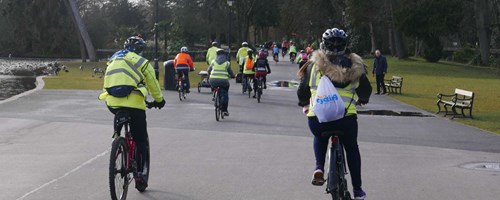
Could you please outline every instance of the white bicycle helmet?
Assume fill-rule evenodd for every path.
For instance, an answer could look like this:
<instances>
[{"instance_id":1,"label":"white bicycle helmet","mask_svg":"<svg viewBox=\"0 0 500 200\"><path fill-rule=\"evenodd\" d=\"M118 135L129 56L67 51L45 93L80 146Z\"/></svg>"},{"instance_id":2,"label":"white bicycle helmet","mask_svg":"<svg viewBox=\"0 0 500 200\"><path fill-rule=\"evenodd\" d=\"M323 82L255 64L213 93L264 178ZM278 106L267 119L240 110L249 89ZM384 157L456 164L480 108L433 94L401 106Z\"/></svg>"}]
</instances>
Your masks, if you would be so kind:
<instances>
[{"instance_id":1,"label":"white bicycle helmet","mask_svg":"<svg viewBox=\"0 0 500 200\"><path fill-rule=\"evenodd\" d=\"M183 53L187 53L188 52L188 48L184 46L185 47L182 47L180 51Z\"/></svg>"},{"instance_id":2,"label":"white bicycle helmet","mask_svg":"<svg viewBox=\"0 0 500 200\"><path fill-rule=\"evenodd\" d=\"M242 45L243 46L245 47L249 45L248 44L247 42L243 42Z\"/></svg>"}]
</instances>

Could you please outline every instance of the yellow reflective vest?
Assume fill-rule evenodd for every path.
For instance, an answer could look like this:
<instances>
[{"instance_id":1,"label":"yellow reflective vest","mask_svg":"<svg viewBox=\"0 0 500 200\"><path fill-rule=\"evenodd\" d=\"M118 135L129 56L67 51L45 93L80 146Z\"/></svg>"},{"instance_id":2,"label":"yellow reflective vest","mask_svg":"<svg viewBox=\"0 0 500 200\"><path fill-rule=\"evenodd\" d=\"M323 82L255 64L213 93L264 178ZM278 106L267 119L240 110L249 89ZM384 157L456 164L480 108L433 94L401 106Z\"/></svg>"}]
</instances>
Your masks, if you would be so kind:
<instances>
[{"instance_id":1,"label":"yellow reflective vest","mask_svg":"<svg viewBox=\"0 0 500 200\"><path fill-rule=\"evenodd\" d=\"M228 71L228 69L230 65L227 61L221 64L216 63L218 62L213 61L212 64L212 71L211 71L209 79L221 79L228 80L230 79L230 75Z\"/></svg>"},{"instance_id":2,"label":"yellow reflective vest","mask_svg":"<svg viewBox=\"0 0 500 200\"><path fill-rule=\"evenodd\" d=\"M245 59L245 60L243 68L243 74L250 75L251 75L256 73L252 70L253 68L253 66L255 63L256 56L254 55L253 59L251 59L247 56ZM250 62L253 64L251 68L249 69L247 69L247 64L251 63Z\"/></svg>"},{"instance_id":3,"label":"yellow reflective vest","mask_svg":"<svg viewBox=\"0 0 500 200\"><path fill-rule=\"evenodd\" d=\"M213 46L212 47L208 49L206 56L206 61L209 66L210 64L216 57L216 51L220 48Z\"/></svg>"},{"instance_id":4,"label":"yellow reflective vest","mask_svg":"<svg viewBox=\"0 0 500 200\"><path fill-rule=\"evenodd\" d=\"M236 56L237 60L237 63L241 65L245 63L244 62L245 59L248 55L248 50L251 48L247 47L241 47L238 51Z\"/></svg>"},{"instance_id":5,"label":"yellow reflective vest","mask_svg":"<svg viewBox=\"0 0 500 200\"><path fill-rule=\"evenodd\" d=\"M355 94L355 89L359 86L359 82L355 81L348 85L344 88L336 88L341 97L344 102L346 109L346 116L356 115L357 114L357 110L355 105L357 96ZM312 117L316 116L314 112L313 111L313 107L315 102L315 98L318 85L322 76L322 73L318 71L315 65L313 65L311 71L310 76L309 83L311 94L310 104L309 107L309 111L307 114L308 117Z\"/></svg>"},{"instance_id":6,"label":"yellow reflective vest","mask_svg":"<svg viewBox=\"0 0 500 200\"><path fill-rule=\"evenodd\" d=\"M133 52L128 52L125 56L113 58L108 64L104 78L103 91L99 96L99 100L105 100L107 105L107 106L115 108L122 107L135 108L145 110L145 98L148 94L148 90L155 101L160 102L163 98L160 86L156 78L154 69L147 59L144 58ZM135 88L127 97L116 97L109 94L106 90L107 89L116 86L131 86Z\"/></svg>"}]
</instances>

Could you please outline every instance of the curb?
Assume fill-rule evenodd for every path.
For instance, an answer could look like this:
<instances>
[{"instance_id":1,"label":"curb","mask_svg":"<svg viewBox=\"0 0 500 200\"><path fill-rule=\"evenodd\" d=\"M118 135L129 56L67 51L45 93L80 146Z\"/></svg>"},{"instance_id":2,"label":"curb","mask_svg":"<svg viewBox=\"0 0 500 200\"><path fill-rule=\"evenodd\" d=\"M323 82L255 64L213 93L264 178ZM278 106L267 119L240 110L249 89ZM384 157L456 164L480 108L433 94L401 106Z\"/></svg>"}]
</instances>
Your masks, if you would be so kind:
<instances>
[{"instance_id":1,"label":"curb","mask_svg":"<svg viewBox=\"0 0 500 200\"><path fill-rule=\"evenodd\" d=\"M8 103L9 102L14 101L22 97L26 96L43 89L45 84L46 83L42 80L47 76L39 76L37 77L36 78L36 86L35 88L19 94L13 96L4 100L0 101L0 104Z\"/></svg>"}]
</instances>

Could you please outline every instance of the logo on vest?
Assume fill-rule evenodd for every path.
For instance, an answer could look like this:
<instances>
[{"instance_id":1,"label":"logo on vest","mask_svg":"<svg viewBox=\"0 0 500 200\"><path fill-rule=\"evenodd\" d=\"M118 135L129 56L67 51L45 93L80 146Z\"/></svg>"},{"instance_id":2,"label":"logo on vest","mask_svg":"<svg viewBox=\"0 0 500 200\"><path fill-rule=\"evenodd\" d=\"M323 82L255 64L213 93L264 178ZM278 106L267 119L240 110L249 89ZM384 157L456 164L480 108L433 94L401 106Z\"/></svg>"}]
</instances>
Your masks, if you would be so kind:
<instances>
[{"instance_id":1,"label":"logo on vest","mask_svg":"<svg viewBox=\"0 0 500 200\"><path fill-rule=\"evenodd\" d=\"M317 100L316 98L316 103L319 104L324 104L332 102L337 101L339 100L338 96L336 94L332 94L334 95L320 96L318 94Z\"/></svg>"}]
</instances>

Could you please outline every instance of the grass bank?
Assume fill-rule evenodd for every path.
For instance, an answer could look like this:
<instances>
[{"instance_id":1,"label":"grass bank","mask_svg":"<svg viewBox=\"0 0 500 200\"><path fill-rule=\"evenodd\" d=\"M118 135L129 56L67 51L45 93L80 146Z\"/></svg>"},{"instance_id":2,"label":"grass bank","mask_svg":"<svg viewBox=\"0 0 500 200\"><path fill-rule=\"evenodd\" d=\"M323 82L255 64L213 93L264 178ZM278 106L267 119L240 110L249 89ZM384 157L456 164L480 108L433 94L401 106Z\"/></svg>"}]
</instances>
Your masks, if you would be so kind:
<instances>
[{"instance_id":1,"label":"grass bank","mask_svg":"<svg viewBox=\"0 0 500 200\"><path fill-rule=\"evenodd\" d=\"M69 72L60 71L59 76L53 76L44 78L45 84L45 89L73 89L94 90L98 90L102 89L103 79L98 77L99 76L94 77L92 76L94 67L99 67L105 70L106 62L91 62L87 63L75 62L66 62L62 64L67 65ZM208 66L205 62L195 62L196 71L190 73L190 80L192 87L195 87L200 80L199 71L203 70L207 70ZM163 75L165 71L162 62L160 64L160 84L163 89ZM238 69L237 65L234 61L231 65L234 72L237 73ZM82 66L82 70L80 70L80 66Z\"/></svg>"},{"instance_id":2,"label":"grass bank","mask_svg":"<svg viewBox=\"0 0 500 200\"><path fill-rule=\"evenodd\" d=\"M474 67L449 62L429 63L421 59L416 59L400 60L392 58L388 58L389 69L385 79L389 79L394 75L400 76L404 78L402 95L389 95L391 97L406 103L423 109L430 112L437 112L436 102L438 93L452 94L455 88L463 89L475 92L475 99L473 111L474 119L453 119L456 121L500 134L500 74L499 69ZM369 70L372 71L373 59L366 59L365 62L370 66ZM374 86L375 79L371 76L371 80Z\"/></svg>"}]
</instances>

